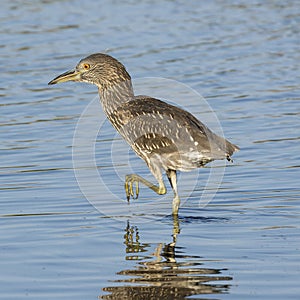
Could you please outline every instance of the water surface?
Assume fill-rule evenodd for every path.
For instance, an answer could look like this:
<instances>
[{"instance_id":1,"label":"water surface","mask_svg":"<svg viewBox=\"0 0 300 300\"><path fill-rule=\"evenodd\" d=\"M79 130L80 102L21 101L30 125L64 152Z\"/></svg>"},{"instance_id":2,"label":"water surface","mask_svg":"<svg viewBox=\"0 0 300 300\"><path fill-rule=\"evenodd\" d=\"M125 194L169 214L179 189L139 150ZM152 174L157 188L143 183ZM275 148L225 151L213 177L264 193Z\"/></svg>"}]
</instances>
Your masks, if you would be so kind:
<instances>
[{"instance_id":1,"label":"water surface","mask_svg":"<svg viewBox=\"0 0 300 300\"><path fill-rule=\"evenodd\" d=\"M300 5L295 1L226 1L195 2L175 1L87 1L75 1L3 1L0 15L1 23L1 126L0 130L1 152L1 196L0 273L1 299L120 299L270 299L298 299L300 270L299 261L299 165L299 110L299 35ZM144 163L132 153L107 123L98 134L95 151L98 170L109 189L90 185L96 199L105 203L111 214L96 210L81 192L74 174L72 159L73 137L80 115L97 95L96 87L73 83L48 87L47 82L57 75L73 67L79 59L93 52L106 52L120 59L127 67L139 92L144 88L139 83L147 77L172 79L188 86L204 97L219 119L226 137L242 148L234 157L234 163L226 165L225 174L214 198L205 208L198 205L212 167L218 171L223 165L214 164L198 171L180 175L179 187L184 203L177 220L167 214L172 198L171 192L163 199L141 186L140 199L129 205L123 197L123 183L120 175L133 170L151 179ZM208 112L200 102L184 94L172 93L170 101L184 107L204 120ZM162 90L151 81L145 88L147 94L155 95ZM134 208L151 203L154 211L137 214ZM115 212L126 205L127 212L116 217ZM126 153L126 160L112 163Z\"/></svg>"}]
</instances>

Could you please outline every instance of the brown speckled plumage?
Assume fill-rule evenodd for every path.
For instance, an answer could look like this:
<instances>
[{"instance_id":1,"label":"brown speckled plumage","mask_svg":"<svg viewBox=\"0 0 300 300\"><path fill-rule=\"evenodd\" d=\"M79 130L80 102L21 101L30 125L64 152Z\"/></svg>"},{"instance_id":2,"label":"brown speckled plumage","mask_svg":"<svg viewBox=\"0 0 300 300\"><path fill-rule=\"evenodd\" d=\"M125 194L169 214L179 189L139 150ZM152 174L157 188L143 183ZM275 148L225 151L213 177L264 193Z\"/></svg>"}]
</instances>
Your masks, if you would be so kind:
<instances>
[{"instance_id":1,"label":"brown speckled plumage","mask_svg":"<svg viewBox=\"0 0 300 300\"><path fill-rule=\"evenodd\" d=\"M98 87L101 103L105 113L112 124L133 149L147 164L151 172L159 183L158 187L135 174L127 175L125 184L126 192L128 199L134 195L133 186L135 182L141 182L159 194L167 193L162 177L162 171L166 172L174 193L173 208L173 214L177 214L180 201L177 190L176 171L186 171L203 166L207 163L217 159L224 159L231 160L231 155L240 148L225 139L215 134L189 112L160 100L146 96L135 96L133 90L130 76L123 65L113 57L105 54L97 53L89 56L81 60L74 70L64 73L52 80L49 84L67 81L80 81L94 84ZM138 196L138 187L135 194Z\"/></svg>"}]
</instances>

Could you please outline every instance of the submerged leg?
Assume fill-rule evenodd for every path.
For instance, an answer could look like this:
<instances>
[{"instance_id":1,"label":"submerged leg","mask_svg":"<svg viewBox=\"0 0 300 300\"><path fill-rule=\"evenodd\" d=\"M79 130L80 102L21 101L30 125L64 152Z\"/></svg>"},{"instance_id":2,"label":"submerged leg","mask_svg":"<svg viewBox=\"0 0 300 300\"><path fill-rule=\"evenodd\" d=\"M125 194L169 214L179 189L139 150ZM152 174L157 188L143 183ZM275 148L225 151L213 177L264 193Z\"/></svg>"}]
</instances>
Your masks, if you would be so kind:
<instances>
[{"instance_id":1,"label":"submerged leg","mask_svg":"<svg viewBox=\"0 0 300 300\"><path fill-rule=\"evenodd\" d=\"M162 174L160 169L155 167L150 167L151 172L157 180L158 182L158 186L155 185L151 183L151 182L136 174L132 174L126 175L125 180L125 189L128 202L130 198L130 196L134 197L134 190L133 186L135 185L135 194L136 194L135 198L137 199L139 194L139 182L151 189L158 194L161 195L165 194L167 190L166 189L165 185L162 178Z\"/></svg>"},{"instance_id":2,"label":"submerged leg","mask_svg":"<svg viewBox=\"0 0 300 300\"><path fill-rule=\"evenodd\" d=\"M175 246L177 241L177 237L180 233L180 223L178 218L178 214L173 214L173 245Z\"/></svg>"},{"instance_id":3,"label":"submerged leg","mask_svg":"<svg viewBox=\"0 0 300 300\"><path fill-rule=\"evenodd\" d=\"M179 206L180 204L180 200L177 189L177 180L176 171L174 170L167 170L166 173L169 180L169 181L174 193L174 197L172 205L172 211L173 215L178 215Z\"/></svg>"}]
</instances>

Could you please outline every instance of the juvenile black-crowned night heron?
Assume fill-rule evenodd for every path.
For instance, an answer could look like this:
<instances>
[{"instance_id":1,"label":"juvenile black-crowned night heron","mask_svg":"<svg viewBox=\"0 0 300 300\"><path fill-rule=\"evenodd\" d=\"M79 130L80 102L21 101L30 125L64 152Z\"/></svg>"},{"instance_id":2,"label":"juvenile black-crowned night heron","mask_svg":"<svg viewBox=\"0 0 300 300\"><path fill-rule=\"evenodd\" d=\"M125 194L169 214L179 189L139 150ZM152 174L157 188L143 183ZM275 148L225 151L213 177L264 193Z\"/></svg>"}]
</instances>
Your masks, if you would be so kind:
<instances>
[{"instance_id":1,"label":"juvenile black-crowned night heron","mask_svg":"<svg viewBox=\"0 0 300 300\"><path fill-rule=\"evenodd\" d=\"M138 197L139 191L139 181L159 194L165 194L167 190L163 181L162 170L166 173L174 193L174 198L172 206L174 215L178 214L180 202L177 190L177 184L176 171L186 171L203 166L209 162L219 159L231 160L231 155L240 148L215 134L190 113L182 109L159 100L148 96L135 96L133 90L130 76L123 65L116 59L106 54L98 53L82 59L73 70L65 72L48 83L53 84L69 81L85 82L97 85L103 110L114 127L128 143L138 156L146 162L151 172L158 182L157 186L136 174L127 175L125 179L125 188L128 201L132 197Z\"/></svg>"}]
</instances>

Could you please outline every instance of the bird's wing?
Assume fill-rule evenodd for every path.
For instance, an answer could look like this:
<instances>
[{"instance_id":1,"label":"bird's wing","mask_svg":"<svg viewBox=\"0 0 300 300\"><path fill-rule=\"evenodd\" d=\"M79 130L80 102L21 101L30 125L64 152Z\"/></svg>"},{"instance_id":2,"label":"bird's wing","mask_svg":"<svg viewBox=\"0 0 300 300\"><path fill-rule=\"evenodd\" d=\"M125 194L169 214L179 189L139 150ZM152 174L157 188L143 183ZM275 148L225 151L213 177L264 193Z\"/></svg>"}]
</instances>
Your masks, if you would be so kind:
<instances>
[{"instance_id":1,"label":"bird's wing","mask_svg":"<svg viewBox=\"0 0 300 300\"><path fill-rule=\"evenodd\" d=\"M129 144L150 152L171 152L175 150L182 152L186 152L197 151L201 153L208 159L222 159L231 155L239 148L223 138L216 135L212 131L189 112L160 100L145 96L137 96L132 100L121 105L115 113L116 117L112 117L119 120L113 122L116 128L127 141Z\"/></svg>"}]
</instances>

